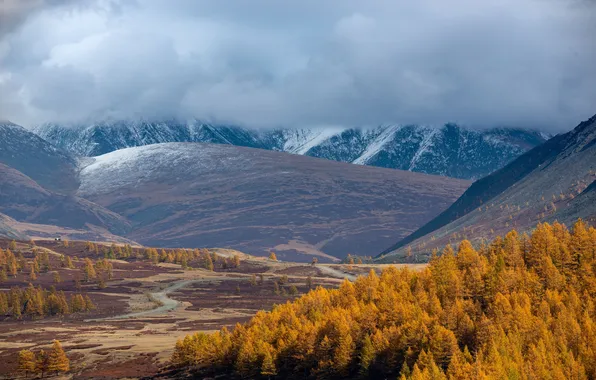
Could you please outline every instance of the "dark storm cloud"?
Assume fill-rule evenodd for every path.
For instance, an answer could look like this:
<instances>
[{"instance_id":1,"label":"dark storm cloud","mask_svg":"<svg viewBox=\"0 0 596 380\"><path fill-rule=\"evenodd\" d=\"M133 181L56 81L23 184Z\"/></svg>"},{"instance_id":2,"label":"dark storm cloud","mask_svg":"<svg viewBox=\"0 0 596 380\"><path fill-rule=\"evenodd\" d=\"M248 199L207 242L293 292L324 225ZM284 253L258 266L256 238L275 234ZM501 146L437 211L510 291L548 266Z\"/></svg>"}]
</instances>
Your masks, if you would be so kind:
<instances>
[{"instance_id":1,"label":"dark storm cloud","mask_svg":"<svg viewBox=\"0 0 596 380\"><path fill-rule=\"evenodd\" d=\"M142 0L128 1L80 1L5 2L15 16L0 39L0 117L29 125L49 120L74 121L89 119L144 117L191 117L256 126L374 125L381 123L438 123L452 121L481 126L513 126L536 127L551 131L567 129L596 112L596 82L595 5L591 1L523 0L383 2L345 1L223 1L183 0L174 2Z\"/></svg>"}]
</instances>

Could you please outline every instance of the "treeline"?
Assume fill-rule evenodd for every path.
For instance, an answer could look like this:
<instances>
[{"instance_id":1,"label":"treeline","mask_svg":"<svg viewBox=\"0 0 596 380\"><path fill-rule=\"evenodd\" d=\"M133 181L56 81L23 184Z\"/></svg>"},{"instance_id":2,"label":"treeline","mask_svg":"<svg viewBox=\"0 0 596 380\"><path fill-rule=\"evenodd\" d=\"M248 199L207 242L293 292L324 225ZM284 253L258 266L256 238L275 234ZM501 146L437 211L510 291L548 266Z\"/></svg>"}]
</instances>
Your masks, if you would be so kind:
<instances>
[{"instance_id":1,"label":"treeline","mask_svg":"<svg viewBox=\"0 0 596 380\"><path fill-rule=\"evenodd\" d=\"M182 249L166 251L165 249L158 250L154 248L146 248L143 252L143 258L155 264L162 262L179 264L184 268L201 268L213 271L218 267L224 269L236 268L240 266L240 255L234 255L230 257L224 257L217 254L206 249L198 249L188 250Z\"/></svg>"},{"instance_id":2,"label":"treeline","mask_svg":"<svg viewBox=\"0 0 596 380\"><path fill-rule=\"evenodd\" d=\"M467 241L462 241L456 252L448 245L440 256L435 254L427 267L420 272L389 267L378 277L374 272L351 283L345 280L338 289L318 288L292 302L277 306L270 312L260 312L248 323L236 326L232 333L224 329L214 334L196 333L178 341L171 359L175 367L194 366L196 371L227 374L242 377L317 378L474 379L596 379L596 230L578 221L571 231L561 224L540 224L530 236L514 231L476 249Z\"/></svg>"},{"instance_id":3,"label":"treeline","mask_svg":"<svg viewBox=\"0 0 596 380\"><path fill-rule=\"evenodd\" d=\"M46 316L65 315L73 313L86 312L95 309L95 306L88 295L76 294L71 294L69 301L63 291L57 291L53 286L49 289L44 289L40 286L36 288L31 283L27 288L12 287L8 292L0 292L0 314L4 315L8 315L14 318L19 319L24 316L32 318L42 318Z\"/></svg>"},{"instance_id":4,"label":"treeline","mask_svg":"<svg viewBox=\"0 0 596 380\"><path fill-rule=\"evenodd\" d=\"M135 250L131 245L127 244L123 246L118 245L114 244L108 247L99 245L95 243L87 241L85 244L85 250L93 253L97 256L103 255L104 258L109 259L126 259L132 257L136 257L139 251L138 249Z\"/></svg>"},{"instance_id":5,"label":"treeline","mask_svg":"<svg viewBox=\"0 0 596 380\"><path fill-rule=\"evenodd\" d=\"M134 248L130 245L118 246L113 244L109 247L103 247L91 242L85 242L85 248L88 252L92 252L107 259L130 259L145 260L154 264L163 263L171 263L178 264L187 269L196 268L201 268L211 270L218 268L226 269L233 268L237 268L240 264L240 258L237 254L230 257L220 256L206 249L178 249L172 250L149 248Z\"/></svg>"}]
</instances>

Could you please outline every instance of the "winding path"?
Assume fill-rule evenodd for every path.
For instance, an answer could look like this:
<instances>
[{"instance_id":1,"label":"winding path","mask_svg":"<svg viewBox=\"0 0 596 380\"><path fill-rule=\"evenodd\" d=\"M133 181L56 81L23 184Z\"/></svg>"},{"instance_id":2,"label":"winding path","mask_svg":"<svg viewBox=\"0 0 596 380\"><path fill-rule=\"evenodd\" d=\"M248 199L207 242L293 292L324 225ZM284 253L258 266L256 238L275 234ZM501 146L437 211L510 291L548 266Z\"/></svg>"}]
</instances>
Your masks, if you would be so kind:
<instances>
[{"instance_id":1,"label":"winding path","mask_svg":"<svg viewBox=\"0 0 596 380\"><path fill-rule=\"evenodd\" d=\"M350 281L355 281L357 277L357 276L350 274L329 266L323 265L317 265L316 268L317 268L322 272L330 276L338 278L344 278L349 280Z\"/></svg>"},{"instance_id":2,"label":"winding path","mask_svg":"<svg viewBox=\"0 0 596 380\"><path fill-rule=\"evenodd\" d=\"M161 291L149 293L155 300L160 302L162 305L153 309L137 312L128 313L119 315L102 318L85 320L85 322L92 322L114 320L142 317L164 313L176 309L181 303L181 302L169 297L168 294L172 293L189 285L194 283L220 281L224 279L214 278L201 278L197 279L176 281ZM344 272L335 268L324 265L317 265L318 269L325 274L335 278L347 279L350 281L355 281L357 276ZM246 278L242 277L237 278L233 277L229 277L224 280L246 280Z\"/></svg>"},{"instance_id":3,"label":"winding path","mask_svg":"<svg viewBox=\"0 0 596 380\"><path fill-rule=\"evenodd\" d=\"M133 318L163 313L168 311L173 310L182 303L169 297L168 294L172 293L193 283L215 281L211 278L207 279L184 280L175 282L166 288L158 292L149 293L155 300L160 302L163 304L156 308L144 311L130 313L119 315L96 319L85 320L85 322L93 322L107 320L113 320Z\"/></svg>"},{"instance_id":4,"label":"winding path","mask_svg":"<svg viewBox=\"0 0 596 380\"><path fill-rule=\"evenodd\" d=\"M155 300L161 302L162 305L156 308L144 311L125 314L108 318L109 319L123 319L139 317L144 316L166 312L174 309L181 303L176 300L169 297L168 294L176 291L192 283L196 282L200 282L200 280L184 280L182 281L178 281L169 286L161 291L150 294Z\"/></svg>"}]
</instances>

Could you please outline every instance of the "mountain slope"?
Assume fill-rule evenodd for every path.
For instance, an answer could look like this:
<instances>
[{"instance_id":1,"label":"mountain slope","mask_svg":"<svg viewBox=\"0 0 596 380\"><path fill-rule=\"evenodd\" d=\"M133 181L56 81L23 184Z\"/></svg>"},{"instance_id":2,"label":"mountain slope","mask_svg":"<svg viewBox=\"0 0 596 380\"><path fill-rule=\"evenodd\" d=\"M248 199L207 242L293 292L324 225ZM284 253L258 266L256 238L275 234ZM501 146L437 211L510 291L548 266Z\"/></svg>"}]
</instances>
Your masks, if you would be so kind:
<instances>
[{"instance_id":1,"label":"mountain slope","mask_svg":"<svg viewBox=\"0 0 596 380\"><path fill-rule=\"evenodd\" d=\"M0 237L3 237L11 239L24 239L27 237L16 230L12 226L15 221L11 218L4 214L0 213Z\"/></svg>"},{"instance_id":2,"label":"mountain slope","mask_svg":"<svg viewBox=\"0 0 596 380\"><path fill-rule=\"evenodd\" d=\"M133 231L126 236L143 244L174 247L216 246L237 249L248 253L264 255L272 248L281 257L308 260L304 255L316 255L327 258L344 257L347 253L370 255L434 217L460 195L468 185L467 181L395 170L367 167L269 151L225 145L186 143L168 143L123 149L90 159L90 163L82 169L79 195L124 216L133 223Z\"/></svg>"},{"instance_id":3,"label":"mountain slope","mask_svg":"<svg viewBox=\"0 0 596 380\"><path fill-rule=\"evenodd\" d=\"M535 131L516 129L494 129L477 131L452 124L436 127L409 125L404 126L388 125L365 129L328 128L318 129L292 129L258 130L228 126L219 126L192 121L187 123L172 120L160 122L147 122L143 121L103 123L67 127L55 124L46 124L36 128L35 132L57 146L75 155L92 156L104 154L122 148L169 142L202 142L241 146L280 151L344 162L412 171L467 179L479 178L500 168L526 151L544 142L546 136Z\"/></svg>"},{"instance_id":4,"label":"mountain slope","mask_svg":"<svg viewBox=\"0 0 596 380\"><path fill-rule=\"evenodd\" d=\"M78 188L77 171L77 161L68 154L56 148L40 137L22 127L9 122L0 122L0 163L6 164L30 177L44 187L50 190L65 194L73 193Z\"/></svg>"},{"instance_id":5,"label":"mountain slope","mask_svg":"<svg viewBox=\"0 0 596 380\"><path fill-rule=\"evenodd\" d=\"M83 229L91 225L108 230L116 234L125 234L130 228L129 223L122 217L98 205L76 196L57 194L45 189L24 174L4 164L0 164L0 212L18 221L28 223L52 225L77 229Z\"/></svg>"},{"instance_id":6,"label":"mountain slope","mask_svg":"<svg viewBox=\"0 0 596 380\"><path fill-rule=\"evenodd\" d=\"M136 242L110 233L104 229L91 226L91 228L75 229L53 225L49 225L21 222L15 220L6 215L0 213L0 237L4 238L21 240L34 239L52 239L58 236L66 239L88 241L117 242L138 245Z\"/></svg>"},{"instance_id":7,"label":"mountain slope","mask_svg":"<svg viewBox=\"0 0 596 380\"><path fill-rule=\"evenodd\" d=\"M557 221L571 223L579 217L590 220L596 217L595 187L596 173L596 115L590 119L581 123L573 130L565 134L557 136L521 156L502 169L476 182L450 207L434 219L415 232L383 252L388 260L398 258L404 254L405 247L409 246L422 255L428 253L430 249L446 244L453 238L490 238L512 227L522 231L532 228L538 221Z\"/></svg>"}]
</instances>

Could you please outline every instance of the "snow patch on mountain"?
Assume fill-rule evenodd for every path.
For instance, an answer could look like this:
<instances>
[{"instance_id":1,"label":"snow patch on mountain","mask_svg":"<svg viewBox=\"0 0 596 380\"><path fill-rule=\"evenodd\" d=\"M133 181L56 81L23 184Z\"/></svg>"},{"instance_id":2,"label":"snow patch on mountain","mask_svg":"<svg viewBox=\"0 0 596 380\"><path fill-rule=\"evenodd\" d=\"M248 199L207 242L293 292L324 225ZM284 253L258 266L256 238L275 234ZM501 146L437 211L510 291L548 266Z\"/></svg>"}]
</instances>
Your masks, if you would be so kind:
<instances>
[{"instance_id":1,"label":"snow patch on mountain","mask_svg":"<svg viewBox=\"0 0 596 380\"><path fill-rule=\"evenodd\" d=\"M91 158L83 162L80 173L81 183L79 194L87 196L93 195L98 188L103 188L102 192L106 193L113 189L134 184L141 186L145 183L150 182L154 179L153 173L156 168L170 168L172 172L181 173L190 177L197 171L204 172L214 171L223 172L236 165L242 165L249 168L251 163L236 157L222 153L218 145L206 144L172 143L162 143L144 146L127 148ZM179 178L173 178L174 182Z\"/></svg>"},{"instance_id":2,"label":"snow patch on mountain","mask_svg":"<svg viewBox=\"0 0 596 380\"><path fill-rule=\"evenodd\" d=\"M6 120L2 120L1 122L0 120L0 128L7 129L24 129L24 128L18 125Z\"/></svg>"},{"instance_id":3,"label":"snow patch on mountain","mask_svg":"<svg viewBox=\"0 0 596 380\"><path fill-rule=\"evenodd\" d=\"M287 139L283 145L283 151L294 154L304 155L312 148L319 145L330 138L342 132L345 129L337 128L326 128L328 129L307 130L303 129L299 130L290 130L285 135Z\"/></svg>"},{"instance_id":4,"label":"snow patch on mountain","mask_svg":"<svg viewBox=\"0 0 596 380\"><path fill-rule=\"evenodd\" d=\"M429 152L433 144L433 140L438 133L438 129L430 129L426 134L423 139L421 143L419 148L414 155L410 163L408 170L413 171L416 167L417 164L421 158L425 153Z\"/></svg>"},{"instance_id":5,"label":"snow patch on mountain","mask_svg":"<svg viewBox=\"0 0 596 380\"><path fill-rule=\"evenodd\" d=\"M351 163L365 165L370 159L381 151L385 146L393 137L396 132L401 128L399 125L382 128L384 129L370 144L361 156Z\"/></svg>"},{"instance_id":6,"label":"snow patch on mountain","mask_svg":"<svg viewBox=\"0 0 596 380\"><path fill-rule=\"evenodd\" d=\"M385 125L374 128L344 128L338 127L262 130L203 123L197 120L183 122L173 121L156 122L138 121L127 122L99 123L77 127L66 127L56 124L47 124L34 129L40 136L62 149L79 156L95 156L130 147L173 142L199 142L240 146L278 151L357 164L399 169L469 179L480 178L502 167L523 153L545 141L545 134L536 131L517 129L502 129L476 130L452 124L441 126Z\"/></svg>"}]
</instances>

